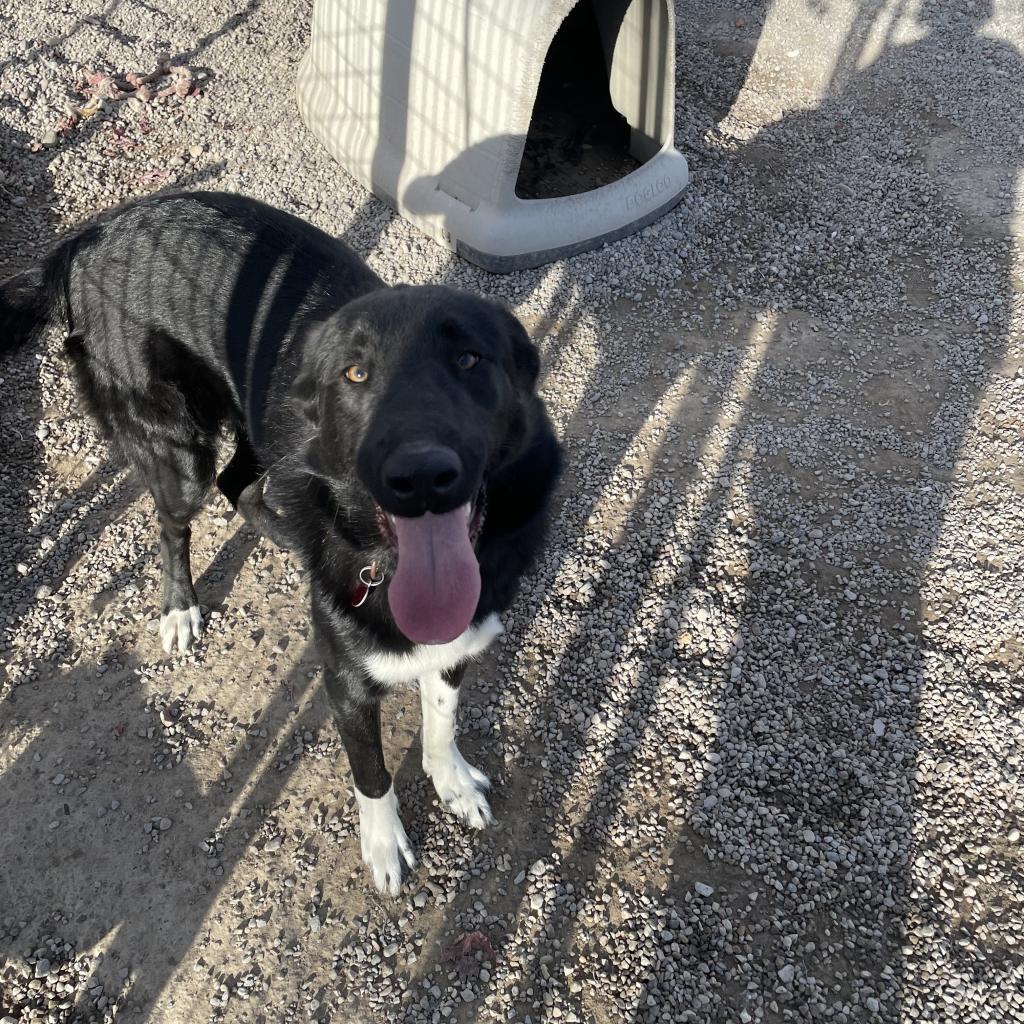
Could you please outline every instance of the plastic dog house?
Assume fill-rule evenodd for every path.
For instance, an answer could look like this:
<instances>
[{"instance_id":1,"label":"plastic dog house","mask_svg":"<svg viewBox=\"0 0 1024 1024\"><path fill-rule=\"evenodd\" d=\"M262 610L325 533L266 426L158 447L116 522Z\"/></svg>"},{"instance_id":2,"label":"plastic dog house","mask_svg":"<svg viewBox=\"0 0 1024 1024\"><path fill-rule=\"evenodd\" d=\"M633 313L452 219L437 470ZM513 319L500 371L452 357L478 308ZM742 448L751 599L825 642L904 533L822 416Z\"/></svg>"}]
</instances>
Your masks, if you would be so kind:
<instances>
[{"instance_id":1,"label":"plastic dog house","mask_svg":"<svg viewBox=\"0 0 1024 1024\"><path fill-rule=\"evenodd\" d=\"M674 147L674 14L669 0L367 0L315 0L310 47L298 70L298 98L302 116L326 147L353 176L434 239L489 270L503 272L539 265L626 235L655 220L677 202L689 178L686 160Z\"/></svg>"}]
</instances>

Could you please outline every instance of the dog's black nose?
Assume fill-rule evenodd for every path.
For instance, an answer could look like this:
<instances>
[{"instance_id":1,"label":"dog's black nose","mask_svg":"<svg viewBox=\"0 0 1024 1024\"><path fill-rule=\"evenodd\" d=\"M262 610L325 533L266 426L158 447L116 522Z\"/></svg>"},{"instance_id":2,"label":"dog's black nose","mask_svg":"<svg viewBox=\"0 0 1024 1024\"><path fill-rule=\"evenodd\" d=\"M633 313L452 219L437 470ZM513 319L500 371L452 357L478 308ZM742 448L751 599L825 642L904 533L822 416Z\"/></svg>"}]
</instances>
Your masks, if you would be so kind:
<instances>
[{"instance_id":1,"label":"dog's black nose","mask_svg":"<svg viewBox=\"0 0 1024 1024\"><path fill-rule=\"evenodd\" d=\"M409 443L398 446L385 460L382 467L382 484L387 494L404 514L417 515L425 511L437 511L437 506L453 495L463 475L462 463L457 453L448 447L425 443Z\"/></svg>"}]
</instances>

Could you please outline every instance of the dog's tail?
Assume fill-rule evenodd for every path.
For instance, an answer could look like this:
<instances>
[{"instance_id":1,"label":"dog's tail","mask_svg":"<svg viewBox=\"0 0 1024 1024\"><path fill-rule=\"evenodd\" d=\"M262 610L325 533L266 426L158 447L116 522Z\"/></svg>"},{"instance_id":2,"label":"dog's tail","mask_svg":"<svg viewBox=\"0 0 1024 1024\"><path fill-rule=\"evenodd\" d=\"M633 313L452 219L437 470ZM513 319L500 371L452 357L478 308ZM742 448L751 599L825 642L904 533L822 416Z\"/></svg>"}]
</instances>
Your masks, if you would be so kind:
<instances>
[{"instance_id":1,"label":"dog's tail","mask_svg":"<svg viewBox=\"0 0 1024 1024\"><path fill-rule=\"evenodd\" d=\"M49 322L52 305L51 293L47 283L47 264L43 263L0 282L0 353L17 348L36 339Z\"/></svg>"},{"instance_id":2,"label":"dog's tail","mask_svg":"<svg viewBox=\"0 0 1024 1024\"><path fill-rule=\"evenodd\" d=\"M0 354L13 350L36 340L47 326L56 320L71 328L71 313L68 295L68 286L74 263L99 238L102 220L108 215L103 215L66 237L46 257L33 267L0 282Z\"/></svg>"}]
</instances>

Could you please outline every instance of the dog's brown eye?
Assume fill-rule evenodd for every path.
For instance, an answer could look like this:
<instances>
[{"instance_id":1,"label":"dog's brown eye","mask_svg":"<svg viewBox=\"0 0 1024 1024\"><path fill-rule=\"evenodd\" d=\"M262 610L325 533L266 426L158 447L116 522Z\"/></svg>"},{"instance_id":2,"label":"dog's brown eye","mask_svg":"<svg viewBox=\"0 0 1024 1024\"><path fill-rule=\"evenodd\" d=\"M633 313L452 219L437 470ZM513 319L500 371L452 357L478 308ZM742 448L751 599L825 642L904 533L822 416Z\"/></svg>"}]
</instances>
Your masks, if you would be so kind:
<instances>
[{"instance_id":1,"label":"dog's brown eye","mask_svg":"<svg viewBox=\"0 0 1024 1024\"><path fill-rule=\"evenodd\" d=\"M362 383L366 382L369 376L368 371L360 365L353 365L344 370L344 375L350 382L357 383Z\"/></svg>"},{"instance_id":2,"label":"dog's brown eye","mask_svg":"<svg viewBox=\"0 0 1024 1024\"><path fill-rule=\"evenodd\" d=\"M460 369L464 370L468 370L474 367L480 360L480 356L473 352L466 351L460 354L456 361Z\"/></svg>"}]
</instances>

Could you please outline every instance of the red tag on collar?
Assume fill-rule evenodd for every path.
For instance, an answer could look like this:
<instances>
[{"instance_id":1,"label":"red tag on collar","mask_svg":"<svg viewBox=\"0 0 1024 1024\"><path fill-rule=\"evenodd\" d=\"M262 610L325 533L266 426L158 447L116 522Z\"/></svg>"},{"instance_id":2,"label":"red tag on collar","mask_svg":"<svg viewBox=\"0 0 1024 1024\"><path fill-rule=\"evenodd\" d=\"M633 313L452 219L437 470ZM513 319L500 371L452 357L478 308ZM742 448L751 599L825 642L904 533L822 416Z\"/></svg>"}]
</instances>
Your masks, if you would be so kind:
<instances>
[{"instance_id":1,"label":"red tag on collar","mask_svg":"<svg viewBox=\"0 0 1024 1024\"><path fill-rule=\"evenodd\" d=\"M378 566L376 560L360 571L358 584L353 592L351 599L351 606L358 608L364 604L371 588L381 585L385 579L383 571L378 572Z\"/></svg>"}]
</instances>

